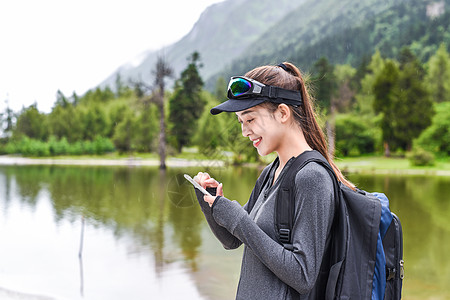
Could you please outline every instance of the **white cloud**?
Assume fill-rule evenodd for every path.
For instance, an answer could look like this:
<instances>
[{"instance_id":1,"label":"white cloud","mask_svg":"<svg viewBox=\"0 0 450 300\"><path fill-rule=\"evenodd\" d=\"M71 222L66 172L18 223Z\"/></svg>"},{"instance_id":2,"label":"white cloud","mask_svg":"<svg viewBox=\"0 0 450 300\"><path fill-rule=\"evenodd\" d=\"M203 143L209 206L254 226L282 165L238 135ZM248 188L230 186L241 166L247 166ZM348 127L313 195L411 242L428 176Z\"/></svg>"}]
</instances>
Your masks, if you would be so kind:
<instances>
[{"instance_id":1,"label":"white cloud","mask_svg":"<svg viewBox=\"0 0 450 300\"><path fill-rule=\"evenodd\" d=\"M51 0L0 1L0 112L5 109L5 100L9 100L10 107L16 111L35 102L40 110L49 112L54 102L56 93L59 88L67 97L74 91L81 94L98 84L109 75L120 65L133 59L146 50L162 48L176 41L189 32L203 10L209 5L223 0L147 0L126 0L121 1L109 0L73 0L69 1Z\"/></svg>"}]
</instances>

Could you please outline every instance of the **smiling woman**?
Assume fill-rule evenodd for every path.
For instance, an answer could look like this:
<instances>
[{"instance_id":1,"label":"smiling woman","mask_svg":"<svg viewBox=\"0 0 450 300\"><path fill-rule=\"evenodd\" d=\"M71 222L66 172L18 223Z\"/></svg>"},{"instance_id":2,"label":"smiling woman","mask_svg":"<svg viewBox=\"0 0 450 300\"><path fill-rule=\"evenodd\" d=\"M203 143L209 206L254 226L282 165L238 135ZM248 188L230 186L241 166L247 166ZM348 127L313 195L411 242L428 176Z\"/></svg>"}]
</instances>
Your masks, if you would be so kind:
<instances>
[{"instance_id":1,"label":"smiling woman","mask_svg":"<svg viewBox=\"0 0 450 300\"><path fill-rule=\"evenodd\" d=\"M207 173L199 172L194 179L216 196L204 195L197 191L198 201L209 225L216 236L226 249L237 249L241 244L245 245L236 299L324 299L331 260L329 238L334 216L335 199L332 179L326 169L320 164L313 162L306 165L296 173L287 171L302 154L315 150L326 159L333 169L339 181L353 189L353 184L346 180L328 153L324 135L315 118L314 107L299 69L292 64L286 62L277 66L263 66L252 70L243 76L232 77L228 87L228 100L212 109L210 113L235 112L241 125L243 136L248 137L262 157L276 151L278 158L266 168L258 179L249 201L242 207L237 201L231 201L224 197L223 185ZM281 184L281 177L294 174L292 179L295 183L295 211L292 229L288 234L288 244L280 233L275 228L275 208Z\"/></svg>"}]
</instances>

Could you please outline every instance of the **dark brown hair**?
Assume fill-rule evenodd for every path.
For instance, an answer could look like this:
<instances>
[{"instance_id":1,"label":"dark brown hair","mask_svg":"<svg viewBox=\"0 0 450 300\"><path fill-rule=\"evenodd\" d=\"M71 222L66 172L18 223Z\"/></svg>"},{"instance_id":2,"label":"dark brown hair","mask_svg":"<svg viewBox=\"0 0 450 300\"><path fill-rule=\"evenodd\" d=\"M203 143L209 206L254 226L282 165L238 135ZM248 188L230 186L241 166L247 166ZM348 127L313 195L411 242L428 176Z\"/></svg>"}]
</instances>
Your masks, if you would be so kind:
<instances>
[{"instance_id":1,"label":"dark brown hair","mask_svg":"<svg viewBox=\"0 0 450 300\"><path fill-rule=\"evenodd\" d=\"M327 145L324 134L317 122L313 99L309 94L301 72L296 66L285 61L282 66L264 66L258 67L246 73L245 76L256 80L264 84L302 92L303 104L297 107L290 105L288 106L293 114L294 119L301 129L309 146L318 151L324 156L332 167L339 180L347 186L353 189L355 186L345 178L328 153ZM279 104L270 102L262 104L274 113Z\"/></svg>"}]
</instances>

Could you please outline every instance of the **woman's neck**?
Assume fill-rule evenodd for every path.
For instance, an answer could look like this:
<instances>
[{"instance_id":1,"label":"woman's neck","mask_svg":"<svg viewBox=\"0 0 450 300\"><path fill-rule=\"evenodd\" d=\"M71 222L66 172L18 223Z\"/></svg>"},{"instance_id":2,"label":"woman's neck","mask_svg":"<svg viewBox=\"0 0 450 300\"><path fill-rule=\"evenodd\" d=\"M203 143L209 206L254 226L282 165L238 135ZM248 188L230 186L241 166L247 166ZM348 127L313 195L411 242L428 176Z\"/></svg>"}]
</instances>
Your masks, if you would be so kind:
<instances>
[{"instance_id":1,"label":"woman's neck","mask_svg":"<svg viewBox=\"0 0 450 300\"><path fill-rule=\"evenodd\" d=\"M305 151L313 150L306 141L302 131L296 128L291 128L285 132L283 141L280 146L276 151L278 155L280 162L280 170L282 169L290 158L295 157L299 155Z\"/></svg>"}]
</instances>

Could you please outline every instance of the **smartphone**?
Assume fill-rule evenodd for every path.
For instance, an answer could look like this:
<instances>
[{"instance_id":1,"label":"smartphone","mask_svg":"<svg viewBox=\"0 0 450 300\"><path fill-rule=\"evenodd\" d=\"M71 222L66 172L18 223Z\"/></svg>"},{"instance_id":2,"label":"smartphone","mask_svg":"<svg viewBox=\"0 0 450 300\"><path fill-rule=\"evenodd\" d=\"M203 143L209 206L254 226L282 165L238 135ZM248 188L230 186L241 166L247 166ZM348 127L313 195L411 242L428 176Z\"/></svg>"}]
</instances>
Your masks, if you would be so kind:
<instances>
[{"instance_id":1,"label":"smartphone","mask_svg":"<svg viewBox=\"0 0 450 300\"><path fill-rule=\"evenodd\" d=\"M184 174L184 176L192 185L193 183L193 186L199 190L205 195L212 196L212 195L201 186L187 174Z\"/></svg>"}]
</instances>

